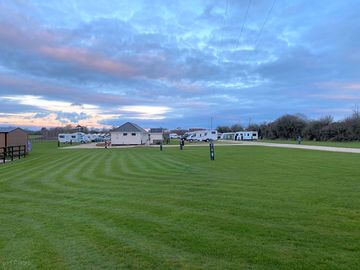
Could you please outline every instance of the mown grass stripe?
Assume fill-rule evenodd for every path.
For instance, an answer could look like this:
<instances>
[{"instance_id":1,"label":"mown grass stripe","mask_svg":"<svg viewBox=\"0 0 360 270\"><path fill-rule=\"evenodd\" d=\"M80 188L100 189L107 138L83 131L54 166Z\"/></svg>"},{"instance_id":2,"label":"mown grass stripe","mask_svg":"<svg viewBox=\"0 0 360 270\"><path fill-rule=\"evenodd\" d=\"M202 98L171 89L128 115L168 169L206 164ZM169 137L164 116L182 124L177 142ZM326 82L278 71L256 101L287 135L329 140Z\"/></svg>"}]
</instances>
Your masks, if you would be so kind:
<instances>
[{"instance_id":1,"label":"mown grass stripe","mask_svg":"<svg viewBox=\"0 0 360 270\"><path fill-rule=\"evenodd\" d=\"M187 148L182 151L168 148L162 152L154 148L62 150L51 144L34 145L34 151L28 158L0 168L0 222L0 241L0 253L3 258L29 260L35 268L50 269L106 268L163 269L359 269L360 237L358 233L360 214L360 204L358 178L360 172L359 157L351 154L254 147L216 147L216 161L210 162L207 147ZM16 247L8 241L17 243Z\"/></svg>"}]
</instances>

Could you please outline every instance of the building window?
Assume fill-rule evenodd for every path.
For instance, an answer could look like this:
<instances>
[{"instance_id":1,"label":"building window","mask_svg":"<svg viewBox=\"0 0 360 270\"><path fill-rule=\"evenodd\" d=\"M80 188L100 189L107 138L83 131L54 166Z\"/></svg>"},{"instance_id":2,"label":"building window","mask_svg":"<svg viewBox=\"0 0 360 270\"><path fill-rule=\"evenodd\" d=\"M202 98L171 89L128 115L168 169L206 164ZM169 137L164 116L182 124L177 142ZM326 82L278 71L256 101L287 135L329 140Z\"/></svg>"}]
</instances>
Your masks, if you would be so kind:
<instances>
[{"instance_id":1,"label":"building window","mask_svg":"<svg viewBox=\"0 0 360 270\"><path fill-rule=\"evenodd\" d=\"M127 136L127 133L123 133L123 136Z\"/></svg>"},{"instance_id":2,"label":"building window","mask_svg":"<svg viewBox=\"0 0 360 270\"><path fill-rule=\"evenodd\" d=\"M133 133L130 135L135 136L136 136L136 133Z\"/></svg>"}]
</instances>

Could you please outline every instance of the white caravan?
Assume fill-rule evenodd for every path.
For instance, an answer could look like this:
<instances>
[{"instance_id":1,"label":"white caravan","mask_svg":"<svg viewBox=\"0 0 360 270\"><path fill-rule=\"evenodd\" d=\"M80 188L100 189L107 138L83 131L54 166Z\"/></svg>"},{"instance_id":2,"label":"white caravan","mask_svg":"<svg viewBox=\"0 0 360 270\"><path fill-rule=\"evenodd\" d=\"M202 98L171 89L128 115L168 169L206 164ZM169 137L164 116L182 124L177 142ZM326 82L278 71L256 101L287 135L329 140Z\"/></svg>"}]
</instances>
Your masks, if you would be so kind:
<instances>
[{"instance_id":1,"label":"white caravan","mask_svg":"<svg viewBox=\"0 0 360 270\"><path fill-rule=\"evenodd\" d=\"M61 143L69 143L71 140L71 135L73 134L58 134L58 141Z\"/></svg>"},{"instance_id":2,"label":"white caravan","mask_svg":"<svg viewBox=\"0 0 360 270\"><path fill-rule=\"evenodd\" d=\"M217 130L201 130L197 131L191 132L186 133L188 134L187 139L189 141L214 141L218 139L218 134Z\"/></svg>"},{"instance_id":3,"label":"white caravan","mask_svg":"<svg viewBox=\"0 0 360 270\"><path fill-rule=\"evenodd\" d=\"M62 143L71 143L69 142L78 143L86 143L90 141L90 140L87 135L81 132L75 132L77 133L67 134L59 134L58 137L58 141Z\"/></svg>"},{"instance_id":4,"label":"white caravan","mask_svg":"<svg viewBox=\"0 0 360 270\"><path fill-rule=\"evenodd\" d=\"M247 140L258 140L258 132L256 131L242 131L240 132L236 132L234 138L234 140L240 141Z\"/></svg>"}]
</instances>

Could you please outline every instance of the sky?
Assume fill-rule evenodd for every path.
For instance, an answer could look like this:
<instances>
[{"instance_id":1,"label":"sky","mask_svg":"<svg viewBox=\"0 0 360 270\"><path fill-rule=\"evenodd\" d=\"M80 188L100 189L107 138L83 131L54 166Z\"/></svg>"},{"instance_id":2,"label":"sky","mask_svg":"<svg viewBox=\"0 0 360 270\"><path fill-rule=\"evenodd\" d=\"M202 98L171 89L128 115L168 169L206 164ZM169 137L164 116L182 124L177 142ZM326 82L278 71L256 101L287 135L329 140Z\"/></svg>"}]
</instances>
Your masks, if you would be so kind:
<instances>
[{"instance_id":1,"label":"sky","mask_svg":"<svg viewBox=\"0 0 360 270\"><path fill-rule=\"evenodd\" d=\"M96 128L118 126L127 121L134 122L146 128L152 127L183 128L224 125L256 123L271 121L284 114L302 114L311 119L331 115L336 119L341 119L349 115L360 102L360 8L359 1L257 0L225 0L221 1L199 0L106 1L86 0L56 1L0 0L0 126L18 126L31 128L63 126L69 124L79 124Z\"/></svg>"}]
</instances>

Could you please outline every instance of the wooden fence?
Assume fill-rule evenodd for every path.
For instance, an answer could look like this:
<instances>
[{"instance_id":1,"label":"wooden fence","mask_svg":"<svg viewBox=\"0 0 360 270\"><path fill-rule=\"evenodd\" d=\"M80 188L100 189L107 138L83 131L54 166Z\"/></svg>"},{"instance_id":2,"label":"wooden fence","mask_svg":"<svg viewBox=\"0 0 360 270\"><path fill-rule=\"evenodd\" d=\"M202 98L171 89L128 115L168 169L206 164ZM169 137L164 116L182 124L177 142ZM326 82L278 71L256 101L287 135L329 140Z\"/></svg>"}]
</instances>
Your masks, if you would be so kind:
<instances>
[{"instance_id":1,"label":"wooden fence","mask_svg":"<svg viewBox=\"0 0 360 270\"><path fill-rule=\"evenodd\" d=\"M7 160L11 160L12 161L16 158L20 159L22 157L26 157L26 146L24 145L18 145L20 146L16 146L4 147L0 148L0 162L1 162L5 163Z\"/></svg>"}]
</instances>

